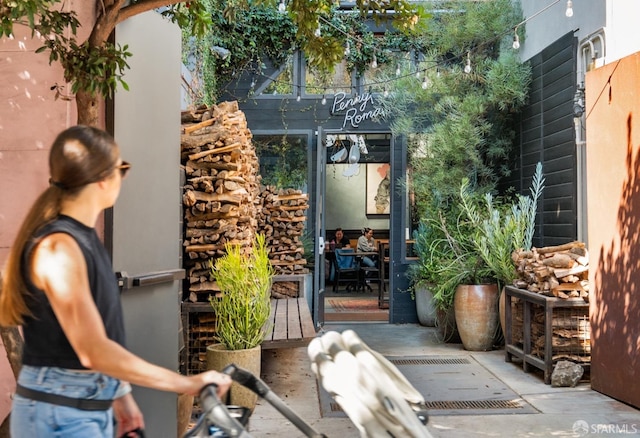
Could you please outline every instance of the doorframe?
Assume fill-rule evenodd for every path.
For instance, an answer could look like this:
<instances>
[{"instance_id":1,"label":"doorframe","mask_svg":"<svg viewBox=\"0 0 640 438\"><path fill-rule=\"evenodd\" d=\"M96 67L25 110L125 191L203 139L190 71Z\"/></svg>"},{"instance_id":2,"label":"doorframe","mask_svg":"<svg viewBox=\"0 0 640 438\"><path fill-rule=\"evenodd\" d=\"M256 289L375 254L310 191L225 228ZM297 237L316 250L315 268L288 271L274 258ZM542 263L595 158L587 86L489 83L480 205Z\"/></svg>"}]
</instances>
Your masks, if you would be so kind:
<instances>
[{"instance_id":1,"label":"doorframe","mask_svg":"<svg viewBox=\"0 0 640 438\"><path fill-rule=\"evenodd\" d=\"M316 175L315 200L321 199L324 211L324 206L326 187L326 149L323 145L326 135L352 135L383 134L390 135L391 196L390 203L389 230L390 243L389 248L390 257L389 270L389 318L387 323L417 322L417 315L415 311L415 304L408 293L403 294L405 299L394 299L396 292L408 291L408 282L404 275L411 261L407 259L406 245L401 245L396 242L403 242L409 231L407 209L408 202L404 193L400 195L397 190L399 179L405 176L407 167L406 146L406 139L387 130L365 130L359 131L335 129L324 129L319 125L315 142L316 152L315 169ZM317 327L324 325L324 253L321 258L316 257L316 268L314 272L314 304L313 315ZM316 212L314 226L316 238L315 242L316 253L321 243L326 242L326 232L323 211L321 215ZM393 306L400 314L396 316ZM322 314L320 315L320 305L322 305ZM322 290L318 287L322 282ZM316 278L320 274L321 280Z\"/></svg>"}]
</instances>

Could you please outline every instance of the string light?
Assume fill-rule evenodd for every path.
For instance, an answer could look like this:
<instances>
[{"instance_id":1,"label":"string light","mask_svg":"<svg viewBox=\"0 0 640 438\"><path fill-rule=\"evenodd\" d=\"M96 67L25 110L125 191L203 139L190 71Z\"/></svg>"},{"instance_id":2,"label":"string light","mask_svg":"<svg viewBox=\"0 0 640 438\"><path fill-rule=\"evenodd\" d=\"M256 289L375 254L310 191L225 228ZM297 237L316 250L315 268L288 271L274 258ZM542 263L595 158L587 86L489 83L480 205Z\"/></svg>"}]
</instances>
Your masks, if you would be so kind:
<instances>
[{"instance_id":1,"label":"string light","mask_svg":"<svg viewBox=\"0 0 640 438\"><path fill-rule=\"evenodd\" d=\"M278 12L282 14L284 14L286 11L286 7L285 0L280 0L280 2L278 6Z\"/></svg>"},{"instance_id":2,"label":"string light","mask_svg":"<svg viewBox=\"0 0 640 438\"><path fill-rule=\"evenodd\" d=\"M570 18L571 17L573 16L573 7L572 0L567 0L566 10L565 13L566 17Z\"/></svg>"},{"instance_id":3,"label":"string light","mask_svg":"<svg viewBox=\"0 0 640 438\"><path fill-rule=\"evenodd\" d=\"M321 101L321 104L324 105L327 103L326 95L324 93Z\"/></svg>"},{"instance_id":4,"label":"string light","mask_svg":"<svg viewBox=\"0 0 640 438\"><path fill-rule=\"evenodd\" d=\"M320 23L318 20L318 25L314 33L314 36L318 38L320 38L322 34L321 35L321 30Z\"/></svg>"},{"instance_id":5,"label":"string light","mask_svg":"<svg viewBox=\"0 0 640 438\"><path fill-rule=\"evenodd\" d=\"M465 67L464 68L464 72L468 74L470 73L472 69L471 67L470 52L467 53L467 58Z\"/></svg>"},{"instance_id":6,"label":"string light","mask_svg":"<svg viewBox=\"0 0 640 438\"><path fill-rule=\"evenodd\" d=\"M520 47L519 37L517 32L518 27L530 21L534 18L540 15L561 1L562 0L556 0L529 16L516 25L514 29L514 34L512 47L516 50ZM318 22L318 27L315 32L316 37L321 37L320 20L324 21L327 25L342 33L347 37L344 52L345 58L351 54L349 38L354 38L359 41L358 39L339 28L325 18L320 16ZM336 85L332 87L338 90L342 89L352 91L356 97L358 95L357 88L349 85ZM565 15L568 17L573 17L573 4L572 0L567 0ZM297 101L301 101L301 95L300 86L293 83L289 83L277 80L272 80L273 83L280 83L291 86L298 87ZM385 84L383 90L383 96L386 97L390 95L386 83L393 82L397 79L389 79L374 84ZM464 71L469 74L472 70L470 56L470 51L468 51ZM421 70L418 69L419 53L415 51L416 65L415 77L420 79ZM401 67L399 62L396 67L395 74L398 79L412 75L402 75ZM286 0L279 0L278 12L284 7L286 13ZM436 78L442 76L438 65L435 65L436 71ZM377 66L377 61L374 54L375 64L372 60L372 67ZM323 105L326 100L326 89L323 95ZM275 88L272 95L279 94ZM422 86L426 83L423 79ZM359 42L365 44L363 40ZM503 37L505 33L499 36ZM232 75L235 76L235 70ZM488 43L482 43L481 45Z\"/></svg>"},{"instance_id":7,"label":"string light","mask_svg":"<svg viewBox=\"0 0 640 438\"><path fill-rule=\"evenodd\" d=\"M371 64L371 68L376 69L378 67L377 58L375 52L373 54L373 58Z\"/></svg>"},{"instance_id":8,"label":"string light","mask_svg":"<svg viewBox=\"0 0 640 438\"><path fill-rule=\"evenodd\" d=\"M427 76L425 75L421 86L423 90L426 90L428 87Z\"/></svg>"}]
</instances>

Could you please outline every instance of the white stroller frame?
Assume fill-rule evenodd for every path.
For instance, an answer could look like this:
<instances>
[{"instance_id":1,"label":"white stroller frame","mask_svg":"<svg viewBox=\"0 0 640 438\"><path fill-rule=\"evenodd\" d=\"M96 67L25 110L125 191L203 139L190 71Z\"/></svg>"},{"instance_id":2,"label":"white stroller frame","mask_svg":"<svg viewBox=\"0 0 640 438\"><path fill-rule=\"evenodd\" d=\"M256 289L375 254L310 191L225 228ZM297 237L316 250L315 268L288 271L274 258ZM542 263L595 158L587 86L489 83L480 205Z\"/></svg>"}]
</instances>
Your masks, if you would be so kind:
<instances>
[{"instance_id":1,"label":"white stroller frame","mask_svg":"<svg viewBox=\"0 0 640 438\"><path fill-rule=\"evenodd\" d=\"M353 330L347 330L341 334L331 331L309 343L308 354L311 360L311 368L325 389L342 408L360 432L361 438L432 438L425 425L428 419L424 399L394 365L381 355L368 347ZM248 418L245 410L225 406L217 395L215 385L209 385L201 390L200 397L203 413L195 426L183 438L206 437L228 437L251 438L250 434L238 417ZM222 370L236 382L250 389L268 402L309 438L328 438L307 423L289 407L259 378L247 371L232 364Z\"/></svg>"}]
</instances>

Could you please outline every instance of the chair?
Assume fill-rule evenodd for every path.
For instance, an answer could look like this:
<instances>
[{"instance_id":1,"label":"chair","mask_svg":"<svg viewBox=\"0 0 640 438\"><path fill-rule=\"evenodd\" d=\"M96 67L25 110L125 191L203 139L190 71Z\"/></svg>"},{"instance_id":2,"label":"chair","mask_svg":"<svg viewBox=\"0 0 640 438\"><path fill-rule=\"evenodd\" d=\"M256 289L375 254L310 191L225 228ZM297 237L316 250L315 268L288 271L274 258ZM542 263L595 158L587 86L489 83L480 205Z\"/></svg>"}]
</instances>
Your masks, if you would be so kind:
<instances>
[{"instance_id":1,"label":"chair","mask_svg":"<svg viewBox=\"0 0 640 438\"><path fill-rule=\"evenodd\" d=\"M371 267L360 263L359 270L359 279L357 289L362 289L364 293L367 289L369 292L373 292L370 284L377 284L380 289L380 262L379 258L376 262L376 266Z\"/></svg>"},{"instance_id":2,"label":"chair","mask_svg":"<svg viewBox=\"0 0 640 438\"><path fill-rule=\"evenodd\" d=\"M336 249L334 253L334 261L335 277L333 285L333 291L336 291L340 282L348 282L347 287L347 292L355 288L358 280L359 270L359 264L357 261L355 256L351 255L343 255L346 253L352 253L355 251L351 248L346 248L342 249Z\"/></svg>"}]
</instances>

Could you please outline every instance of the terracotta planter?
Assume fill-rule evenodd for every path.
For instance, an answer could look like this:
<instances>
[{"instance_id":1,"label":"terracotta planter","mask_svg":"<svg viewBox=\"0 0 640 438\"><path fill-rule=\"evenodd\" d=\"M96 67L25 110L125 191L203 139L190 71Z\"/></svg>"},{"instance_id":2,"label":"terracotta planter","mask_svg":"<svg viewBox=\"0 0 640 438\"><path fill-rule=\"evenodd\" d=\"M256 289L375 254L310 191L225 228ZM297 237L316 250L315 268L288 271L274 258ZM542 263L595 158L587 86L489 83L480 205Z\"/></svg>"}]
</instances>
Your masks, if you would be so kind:
<instances>
[{"instance_id":1,"label":"terracotta planter","mask_svg":"<svg viewBox=\"0 0 640 438\"><path fill-rule=\"evenodd\" d=\"M415 298L417 315L420 325L430 327L436 327L436 307L433 295L428 284L422 283L415 287Z\"/></svg>"},{"instance_id":2,"label":"terracotta planter","mask_svg":"<svg viewBox=\"0 0 640 438\"><path fill-rule=\"evenodd\" d=\"M459 285L455 293L454 304L456 323L464 348L471 351L484 351L491 350L499 327L498 306L498 290L496 284L486 284L484 285Z\"/></svg>"},{"instance_id":3,"label":"terracotta planter","mask_svg":"<svg viewBox=\"0 0 640 438\"><path fill-rule=\"evenodd\" d=\"M261 355L261 346L259 345L251 349L237 350L227 350L223 344L212 344L207 347L207 369L221 371L229 364L234 364L239 367L247 370L256 376L260 377ZM253 411L257 402L257 394L241 385L234 382L231 387L230 391L229 404L233 405L246 407Z\"/></svg>"},{"instance_id":4,"label":"terracotta planter","mask_svg":"<svg viewBox=\"0 0 640 438\"><path fill-rule=\"evenodd\" d=\"M181 437L187 432L191 419L193 407L194 399L194 395L183 394L178 395L177 414L178 419L177 426L177 436Z\"/></svg>"}]
</instances>

